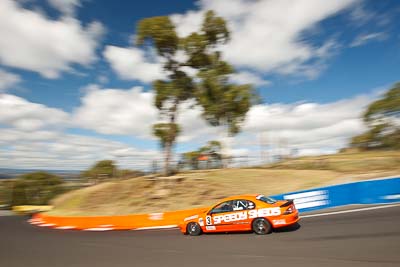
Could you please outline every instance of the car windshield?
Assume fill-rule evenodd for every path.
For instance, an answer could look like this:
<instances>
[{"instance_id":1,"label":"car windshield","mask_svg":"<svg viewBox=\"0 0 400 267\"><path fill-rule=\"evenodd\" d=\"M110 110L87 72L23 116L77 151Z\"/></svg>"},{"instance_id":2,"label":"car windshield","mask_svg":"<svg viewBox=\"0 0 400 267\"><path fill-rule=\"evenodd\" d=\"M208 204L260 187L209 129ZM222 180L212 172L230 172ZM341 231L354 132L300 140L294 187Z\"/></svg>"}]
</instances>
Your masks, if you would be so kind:
<instances>
[{"instance_id":1,"label":"car windshield","mask_svg":"<svg viewBox=\"0 0 400 267\"><path fill-rule=\"evenodd\" d=\"M277 203L276 202L276 200L270 197L268 197L263 195L259 195L255 198L266 203L271 204Z\"/></svg>"}]
</instances>

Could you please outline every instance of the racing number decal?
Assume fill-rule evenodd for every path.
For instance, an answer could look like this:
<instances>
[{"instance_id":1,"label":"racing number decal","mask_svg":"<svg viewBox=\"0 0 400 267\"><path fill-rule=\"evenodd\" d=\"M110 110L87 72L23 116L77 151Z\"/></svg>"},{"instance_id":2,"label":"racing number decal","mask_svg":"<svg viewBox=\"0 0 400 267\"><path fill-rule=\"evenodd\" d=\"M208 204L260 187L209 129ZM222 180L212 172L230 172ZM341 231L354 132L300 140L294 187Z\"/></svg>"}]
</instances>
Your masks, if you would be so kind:
<instances>
[{"instance_id":1,"label":"racing number decal","mask_svg":"<svg viewBox=\"0 0 400 267\"><path fill-rule=\"evenodd\" d=\"M211 216L206 216L206 225L212 225L212 223Z\"/></svg>"}]
</instances>

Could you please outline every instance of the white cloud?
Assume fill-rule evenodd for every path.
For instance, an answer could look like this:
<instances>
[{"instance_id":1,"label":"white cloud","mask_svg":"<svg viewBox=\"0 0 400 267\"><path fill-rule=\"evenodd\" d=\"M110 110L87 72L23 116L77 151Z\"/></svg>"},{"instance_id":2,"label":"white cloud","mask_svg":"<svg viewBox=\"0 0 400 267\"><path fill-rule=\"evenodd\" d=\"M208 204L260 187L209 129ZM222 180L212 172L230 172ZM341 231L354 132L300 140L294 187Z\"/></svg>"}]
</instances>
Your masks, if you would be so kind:
<instances>
[{"instance_id":1,"label":"white cloud","mask_svg":"<svg viewBox=\"0 0 400 267\"><path fill-rule=\"evenodd\" d=\"M3 128L0 132L1 137L0 144L2 146L7 146L11 144L15 144L20 143L26 141L32 142L51 141L55 139L60 134L55 131L43 130L36 130L34 135L32 132L25 131L21 129L9 127L7 128Z\"/></svg>"},{"instance_id":2,"label":"white cloud","mask_svg":"<svg viewBox=\"0 0 400 267\"><path fill-rule=\"evenodd\" d=\"M304 77L310 79L316 79L322 71L323 72L327 67L328 60L338 52L341 45L334 40L330 39L325 42L321 47L315 48L314 52L314 58L305 64L290 64L279 70L280 73L286 75L291 75L295 77Z\"/></svg>"},{"instance_id":3,"label":"white cloud","mask_svg":"<svg viewBox=\"0 0 400 267\"><path fill-rule=\"evenodd\" d=\"M160 159L157 151L138 149L123 143L114 141L114 137L100 138L65 133L66 128L79 128L90 129L102 134L124 135L154 142L158 141L151 135L151 126L159 120L157 111L153 104L154 96L153 92L145 92L139 87L128 90L114 89L101 89L97 86L91 85L84 93L81 105L71 115L61 110L30 102L17 96L2 94L0 98L0 124L3 128L0 132L0 166L5 167L10 166L46 168L85 168L97 160L108 158L116 160L123 166L147 168L153 159ZM260 133L264 134L269 155L287 154L294 149L298 150L297 155L332 153L345 146L351 137L364 131L365 127L360 117L366 105L373 101L376 95L372 94L330 103L261 104L251 108L245 121L242 133L234 138L227 138L223 127L210 127L201 117L201 108L192 106L192 102L183 103L179 111L178 122L183 130L178 140L179 150L190 150L200 146L210 140L221 140L229 143L228 150L238 156L249 156L249 161L255 163L259 158Z\"/></svg>"},{"instance_id":4,"label":"white cloud","mask_svg":"<svg viewBox=\"0 0 400 267\"><path fill-rule=\"evenodd\" d=\"M399 12L395 9L389 9L385 11L376 9L374 6L368 6L368 1L360 1L360 3L353 8L350 14L350 19L353 25L359 27L366 25L369 23L379 27L383 27L387 26L394 20L397 15L396 13Z\"/></svg>"},{"instance_id":5,"label":"white cloud","mask_svg":"<svg viewBox=\"0 0 400 267\"><path fill-rule=\"evenodd\" d=\"M311 103L289 104L282 104L260 105L254 106L249 113L245 128L246 130L259 132L260 131L285 131L289 130L304 131L308 131L311 129L322 129L349 120L358 119L366 105L371 101L371 97L362 96L351 99L325 104ZM330 133L335 135L336 133Z\"/></svg>"},{"instance_id":6,"label":"white cloud","mask_svg":"<svg viewBox=\"0 0 400 267\"><path fill-rule=\"evenodd\" d=\"M107 46L104 51L103 54L105 58L109 63L114 71L117 73L120 78L127 80L136 80L145 83L150 83L158 79L166 79L166 74L162 66L162 58L158 57L153 50L146 51L142 49L134 47L125 48L114 46ZM190 76L194 77L199 71L188 66L184 66L180 68ZM174 59L179 62L183 62L187 59L187 55L182 51L178 51L176 54Z\"/></svg>"},{"instance_id":7,"label":"white cloud","mask_svg":"<svg viewBox=\"0 0 400 267\"><path fill-rule=\"evenodd\" d=\"M99 40L104 32L104 28L100 22L93 22L86 27L82 26L79 21L71 17L64 17L58 20L52 20L47 18L43 14L22 8L17 2L10 0L2 0L0 3L0 36L5 37L0 39L0 63L9 66L37 72L47 78L57 78L62 71L71 71L71 64L78 64L86 66L92 63L97 59L95 51L98 45Z\"/></svg>"},{"instance_id":8,"label":"white cloud","mask_svg":"<svg viewBox=\"0 0 400 267\"><path fill-rule=\"evenodd\" d=\"M109 78L105 75L100 75L97 77L97 81L101 84L105 84L109 82Z\"/></svg>"},{"instance_id":9,"label":"white cloud","mask_svg":"<svg viewBox=\"0 0 400 267\"><path fill-rule=\"evenodd\" d=\"M150 150L140 150L123 143L106 139L79 135L68 134L53 131L47 132L39 131L28 134L26 132L16 129L8 129L0 131L0 167L4 167L8 168L12 167L41 169L78 170L86 169L97 161L105 159L110 159L116 161L119 167L126 168L148 169L153 159L159 159L159 155L158 151ZM41 138L31 138L33 137L43 137Z\"/></svg>"},{"instance_id":10,"label":"white cloud","mask_svg":"<svg viewBox=\"0 0 400 267\"><path fill-rule=\"evenodd\" d=\"M317 46L307 36L324 20L353 6L361 0L342 0L325 2L318 0L264 0L260 1L238 0L199 0L199 10L188 12L184 14L174 14L170 17L176 27L178 35L182 37L200 29L205 10L213 10L227 21L231 34L231 40L221 48L224 58L238 69L244 71L235 76L234 80L240 81L249 78L257 85L264 85L268 82L257 76L273 73L315 79L326 67L331 56L338 52L340 44L330 37ZM113 46L108 46L103 53L115 72L123 79L136 80L147 83L164 77L160 60L153 56L148 56L143 50L133 47L125 48ZM191 75L196 74L192 70Z\"/></svg>"},{"instance_id":11,"label":"white cloud","mask_svg":"<svg viewBox=\"0 0 400 267\"><path fill-rule=\"evenodd\" d=\"M178 142L193 142L191 141L206 142L212 140L218 139L224 136L223 129L219 127L212 127L206 123L204 119L201 116L202 108L198 106L193 106L194 101L188 101L181 104L179 111L178 122L182 129L181 135L178 138Z\"/></svg>"},{"instance_id":12,"label":"white cloud","mask_svg":"<svg viewBox=\"0 0 400 267\"><path fill-rule=\"evenodd\" d=\"M0 69L0 93L5 91L11 87L19 83L21 80L20 76Z\"/></svg>"},{"instance_id":13,"label":"white cloud","mask_svg":"<svg viewBox=\"0 0 400 267\"><path fill-rule=\"evenodd\" d=\"M123 79L136 80L146 83L149 83L157 79L162 79L164 76L160 63L153 60L153 63L151 60L142 50L134 47L128 48L124 48L113 46L107 46L104 52L104 56L108 61L111 65L114 71Z\"/></svg>"},{"instance_id":14,"label":"white cloud","mask_svg":"<svg viewBox=\"0 0 400 267\"><path fill-rule=\"evenodd\" d=\"M188 11L187 13L183 14L174 14L170 16L171 20L175 24L177 32L180 36L187 36L191 34L192 32L197 31L199 30L203 20L204 13L203 9L199 11ZM229 4L228 7L230 6Z\"/></svg>"},{"instance_id":15,"label":"white cloud","mask_svg":"<svg viewBox=\"0 0 400 267\"><path fill-rule=\"evenodd\" d=\"M350 15L350 18L355 25L360 26L369 22L373 20L376 16L376 14L366 8L363 2L360 3L362 4L357 5L352 11Z\"/></svg>"},{"instance_id":16,"label":"white cloud","mask_svg":"<svg viewBox=\"0 0 400 267\"><path fill-rule=\"evenodd\" d=\"M313 103L273 104L260 104L251 108L244 123L242 133L230 142L230 150L238 149L242 151L253 146L258 146L258 134L266 132L276 146L280 143L286 143L287 147L299 149L299 154L314 152L324 153L334 151L344 146L351 137L364 131L365 127L360 117L366 105L372 101L375 95L367 95L325 104ZM150 92L144 92L139 88L134 88L130 90L105 89L91 88L83 98L81 107L74 114L75 122L83 128L91 129L104 134L117 134L135 136L141 138L157 141L151 134L151 126L159 121L158 112L153 105L154 94ZM202 144L210 140L226 140L226 130L222 127L210 127L201 117L202 109L191 102L185 102L180 107L178 121L182 128L182 132L178 139L179 147L186 148L190 144Z\"/></svg>"},{"instance_id":17,"label":"white cloud","mask_svg":"<svg viewBox=\"0 0 400 267\"><path fill-rule=\"evenodd\" d=\"M375 33L361 34L359 35L355 37L355 38L350 45L350 47L356 47L364 45L369 42L374 41L381 41L386 39L387 38L387 34L383 32L373 32Z\"/></svg>"},{"instance_id":18,"label":"white cloud","mask_svg":"<svg viewBox=\"0 0 400 267\"><path fill-rule=\"evenodd\" d=\"M135 87L129 90L109 89L97 89L93 85L89 91L81 98L82 104L74 113L74 122L82 128L91 129L103 134L114 134L133 135L141 137L149 137L151 134L151 129L152 125L157 119L158 114L157 110L153 105L153 93L149 92L143 92L140 87Z\"/></svg>"},{"instance_id":19,"label":"white cloud","mask_svg":"<svg viewBox=\"0 0 400 267\"><path fill-rule=\"evenodd\" d=\"M66 126L68 123L69 115L63 111L55 108L50 108L41 104L33 103L17 96L6 94L0 94L0 124L11 126L24 131L36 131L41 129Z\"/></svg>"},{"instance_id":20,"label":"white cloud","mask_svg":"<svg viewBox=\"0 0 400 267\"><path fill-rule=\"evenodd\" d=\"M102 134L112 134L130 136L150 140L155 144L156 140L151 134L151 126L158 121L158 113L153 104L153 92L143 92L138 86L129 90L107 89L100 89L99 86L91 85L83 90L82 105L71 114L55 108L51 108L44 105L30 102L25 99L10 94L0 94L0 126L2 126L0 133L0 167L36 168L55 169L85 169L99 159L112 159L117 161L120 167L148 169L154 159L160 161L160 155L159 150L139 149L120 142L114 141L112 137L102 138L65 133L66 129L79 127L79 128L90 129ZM187 102L179 117L179 123L183 124L183 133L181 137L184 141L207 137L201 135L207 133L206 124L199 118L200 108L190 109Z\"/></svg>"},{"instance_id":21,"label":"white cloud","mask_svg":"<svg viewBox=\"0 0 400 267\"><path fill-rule=\"evenodd\" d=\"M158 151L147 149L138 149L132 146L110 139L66 133L66 129L76 127L73 120L73 115L56 108L51 108L44 105L30 102L25 99L10 94L0 94L0 167L7 167L49 169L85 169L98 160L109 159L116 160L120 167L148 169L152 160L159 159ZM87 90L87 94L94 94L97 89L92 86L92 90ZM120 98L113 96L114 102L118 106ZM135 108L133 112L147 111ZM147 101L143 95L139 100ZM124 124L130 123L128 117ZM100 93L94 96L101 98ZM138 129L144 125L136 125ZM135 95L134 91L130 92Z\"/></svg>"},{"instance_id":22,"label":"white cloud","mask_svg":"<svg viewBox=\"0 0 400 267\"><path fill-rule=\"evenodd\" d=\"M362 113L367 105L377 96L373 95L359 96L353 98L325 104L313 103L275 104L258 105L253 107L249 113L244 126L244 136L236 140L235 144L258 146L260 141L258 136L262 133L267 145L273 150L285 148L287 154L290 149L299 149L298 155L304 155L312 153L319 154L335 152L346 145L352 136L362 133L366 128L361 119ZM243 137L247 140L243 142Z\"/></svg>"},{"instance_id":23,"label":"white cloud","mask_svg":"<svg viewBox=\"0 0 400 267\"><path fill-rule=\"evenodd\" d=\"M62 13L68 16L72 16L74 15L77 8L81 6L80 0L48 0L48 3L56 9L60 11Z\"/></svg>"},{"instance_id":24,"label":"white cloud","mask_svg":"<svg viewBox=\"0 0 400 267\"><path fill-rule=\"evenodd\" d=\"M141 138L156 140L152 135L152 125L161 121L158 110L154 106L154 93L142 91L142 87L135 87L129 90L115 89L101 89L95 85L89 85L86 90L86 94L81 98L82 104L74 113L73 118L74 124L82 128L90 129L103 134L111 134L135 136ZM217 134L218 129L208 126L205 121L201 118L201 108L197 106L193 107L193 102L189 101L181 104L178 115L177 120L183 130L179 138L179 142L187 142L200 139L205 140L213 135Z\"/></svg>"},{"instance_id":25,"label":"white cloud","mask_svg":"<svg viewBox=\"0 0 400 267\"><path fill-rule=\"evenodd\" d=\"M256 86L265 86L270 84L270 82L255 74L251 72L245 71L241 71L243 72L234 73L236 74L231 75L230 80L235 83L242 84L248 84L248 83L252 84Z\"/></svg>"},{"instance_id":26,"label":"white cloud","mask_svg":"<svg viewBox=\"0 0 400 267\"><path fill-rule=\"evenodd\" d=\"M231 31L232 40L223 48L224 55L228 61L239 67L256 70L264 73L269 72L284 74L293 74L297 76L303 72L306 77L315 78L325 61L338 46L333 44L331 39L320 46L313 45L310 41L304 40L304 33L313 30L321 21L342 11L351 6L359 0L324 1L316 0L269 0L259 1L237 0L202 0L200 4L201 10L197 12L190 11L184 15L176 15L170 16L177 27L178 33L182 36L199 29L202 13L206 10L212 9L219 15L225 18Z\"/></svg>"}]
</instances>

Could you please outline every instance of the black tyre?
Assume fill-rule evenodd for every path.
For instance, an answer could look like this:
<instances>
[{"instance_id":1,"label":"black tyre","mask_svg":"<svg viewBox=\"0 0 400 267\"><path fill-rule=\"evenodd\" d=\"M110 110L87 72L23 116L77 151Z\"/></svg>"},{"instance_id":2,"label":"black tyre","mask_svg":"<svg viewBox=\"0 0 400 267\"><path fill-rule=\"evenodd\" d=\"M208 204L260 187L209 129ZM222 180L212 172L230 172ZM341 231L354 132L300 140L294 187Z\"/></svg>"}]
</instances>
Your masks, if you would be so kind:
<instances>
[{"instance_id":1,"label":"black tyre","mask_svg":"<svg viewBox=\"0 0 400 267\"><path fill-rule=\"evenodd\" d=\"M262 218L256 218L252 223L252 229L255 233L259 235L263 235L268 234L272 232L272 227L271 225L266 219Z\"/></svg>"},{"instance_id":2,"label":"black tyre","mask_svg":"<svg viewBox=\"0 0 400 267\"><path fill-rule=\"evenodd\" d=\"M199 224L195 222L190 222L187 226L187 233L192 236L197 236L201 234L202 232L201 228Z\"/></svg>"}]
</instances>

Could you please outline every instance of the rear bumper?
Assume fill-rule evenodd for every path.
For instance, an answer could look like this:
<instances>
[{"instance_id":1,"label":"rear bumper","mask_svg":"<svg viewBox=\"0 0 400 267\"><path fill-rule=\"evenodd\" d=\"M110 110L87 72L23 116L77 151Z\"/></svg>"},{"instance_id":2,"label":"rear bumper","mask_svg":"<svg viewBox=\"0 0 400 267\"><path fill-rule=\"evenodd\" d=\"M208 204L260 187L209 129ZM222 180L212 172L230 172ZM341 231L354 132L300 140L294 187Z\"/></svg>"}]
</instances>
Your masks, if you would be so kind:
<instances>
[{"instance_id":1,"label":"rear bumper","mask_svg":"<svg viewBox=\"0 0 400 267\"><path fill-rule=\"evenodd\" d=\"M292 225L296 223L300 220L298 211L296 210L295 212L291 214L285 215L280 216L279 219L273 219L271 222L274 228L278 228L285 227Z\"/></svg>"}]
</instances>

